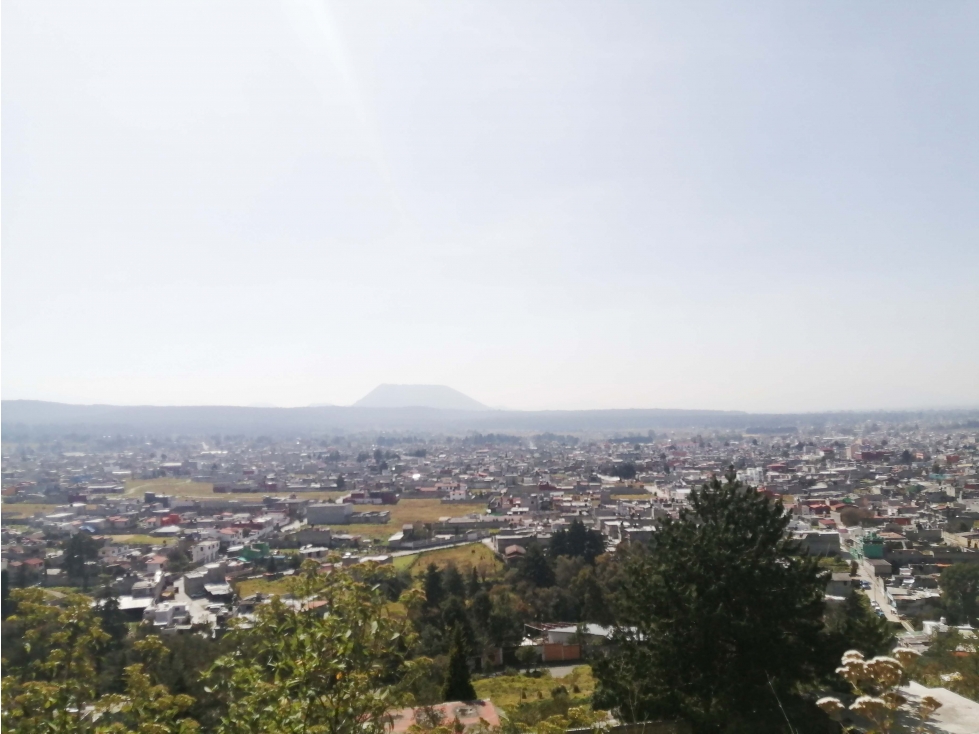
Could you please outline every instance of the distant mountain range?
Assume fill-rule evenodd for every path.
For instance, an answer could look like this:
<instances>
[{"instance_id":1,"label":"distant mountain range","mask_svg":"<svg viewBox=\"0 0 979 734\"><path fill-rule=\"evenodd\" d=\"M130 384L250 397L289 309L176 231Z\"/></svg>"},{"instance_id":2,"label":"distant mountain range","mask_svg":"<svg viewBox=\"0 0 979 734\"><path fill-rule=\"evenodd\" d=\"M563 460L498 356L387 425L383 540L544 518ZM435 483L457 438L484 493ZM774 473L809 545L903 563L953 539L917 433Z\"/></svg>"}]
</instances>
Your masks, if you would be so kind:
<instances>
[{"instance_id":1,"label":"distant mountain range","mask_svg":"<svg viewBox=\"0 0 979 734\"><path fill-rule=\"evenodd\" d=\"M354 404L353 407L379 408L403 408L418 407L445 410L464 410L473 411L488 410L487 406L450 387L442 385L381 384Z\"/></svg>"},{"instance_id":2,"label":"distant mountain range","mask_svg":"<svg viewBox=\"0 0 979 734\"><path fill-rule=\"evenodd\" d=\"M793 414L758 414L730 411L637 409L630 410L520 411L479 409L461 410L424 407L389 407L337 406L286 408L215 406L137 406L79 405L29 400L3 400L1 405L3 438L54 436L89 432L156 435L165 434L201 435L206 434L287 436L332 434L368 431L435 432L594 433L620 435L668 430L717 428L745 433L790 433L805 426L842 425L858 426L866 420L971 422L979 428L979 410L905 411L875 411Z\"/></svg>"}]
</instances>

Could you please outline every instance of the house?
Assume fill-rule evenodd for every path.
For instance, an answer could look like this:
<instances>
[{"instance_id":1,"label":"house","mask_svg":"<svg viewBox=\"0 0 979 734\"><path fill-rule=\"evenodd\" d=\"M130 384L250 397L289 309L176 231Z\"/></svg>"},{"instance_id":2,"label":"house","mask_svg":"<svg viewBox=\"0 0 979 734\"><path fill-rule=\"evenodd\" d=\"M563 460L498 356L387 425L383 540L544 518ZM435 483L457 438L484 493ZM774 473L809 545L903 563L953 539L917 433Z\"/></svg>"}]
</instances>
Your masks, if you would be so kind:
<instances>
[{"instance_id":1,"label":"house","mask_svg":"<svg viewBox=\"0 0 979 734\"><path fill-rule=\"evenodd\" d=\"M143 614L144 620L151 622L155 627L160 628L172 627L176 624L190 621L190 613L187 603L174 601L164 601L146 608Z\"/></svg>"},{"instance_id":2,"label":"house","mask_svg":"<svg viewBox=\"0 0 979 734\"><path fill-rule=\"evenodd\" d=\"M169 559L165 556L156 554L151 554L146 557L146 568L147 572L154 573L158 571L162 571L165 567Z\"/></svg>"},{"instance_id":3,"label":"house","mask_svg":"<svg viewBox=\"0 0 979 734\"><path fill-rule=\"evenodd\" d=\"M190 548L192 562L196 564L203 563L210 563L216 561L220 548L220 540L203 540Z\"/></svg>"},{"instance_id":4,"label":"house","mask_svg":"<svg viewBox=\"0 0 979 734\"><path fill-rule=\"evenodd\" d=\"M526 554L526 549L519 545L514 544L506 547L504 550L504 557L507 565L512 565L520 561Z\"/></svg>"},{"instance_id":5,"label":"house","mask_svg":"<svg viewBox=\"0 0 979 734\"><path fill-rule=\"evenodd\" d=\"M849 573L843 572L838 573L833 573L827 583L825 594L828 596L839 597L845 597L850 595L859 585L859 580L855 577L851 577Z\"/></svg>"}]
</instances>

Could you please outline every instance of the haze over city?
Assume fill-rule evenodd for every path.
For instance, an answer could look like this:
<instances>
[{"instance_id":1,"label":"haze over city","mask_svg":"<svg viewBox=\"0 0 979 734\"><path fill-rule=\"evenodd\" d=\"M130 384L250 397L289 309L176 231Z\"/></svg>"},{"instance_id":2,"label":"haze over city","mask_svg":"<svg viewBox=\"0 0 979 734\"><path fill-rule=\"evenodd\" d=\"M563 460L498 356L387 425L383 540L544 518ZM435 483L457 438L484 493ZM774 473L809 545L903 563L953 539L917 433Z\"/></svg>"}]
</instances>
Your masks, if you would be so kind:
<instances>
[{"instance_id":1,"label":"haze over city","mask_svg":"<svg viewBox=\"0 0 979 734\"><path fill-rule=\"evenodd\" d=\"M292 3L48 4L7 2L3 20L3 398L127 405L351 405L381 383L449 385L486 406L516 409L681 408L779 412L976 406L979 402L977 150L979 50L975 3L665 4L547 3Z\"/></svg>"}]
</instances>

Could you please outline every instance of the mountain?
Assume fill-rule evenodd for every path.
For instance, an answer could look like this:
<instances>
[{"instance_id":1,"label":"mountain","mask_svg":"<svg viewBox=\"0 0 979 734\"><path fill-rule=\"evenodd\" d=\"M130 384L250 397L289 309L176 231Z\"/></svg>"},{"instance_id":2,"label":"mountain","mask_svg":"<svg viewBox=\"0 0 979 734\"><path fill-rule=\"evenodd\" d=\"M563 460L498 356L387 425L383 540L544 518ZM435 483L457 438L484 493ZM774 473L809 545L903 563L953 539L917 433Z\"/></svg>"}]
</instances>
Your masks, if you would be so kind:
<instances>
[{"instance_id":1,"label":"mountain","mask_svg":"<svg viewBox=\"0 0 979 734\"><path fill-rule=\"evenodd\" d=\"M352 407L258 408L231 406L141 406L77 405L29 400L3 400L0 406L2 413L2 433L4 440L41 440L74 434L183 435L223 434L261 436L332 435L349 432L376 431L425 431L464 434L468 432L546 432L600 434L710 428L751 433L791 433L797 426L856 425L872 420L902 421L937 420L979 426L979 410L872 411L796 414L756 414L732 411L649 409L575 410L560 411L448 410L425 407Z\"/></svg>"},{"instance_id":2,"label":"mountain","mask_svg":"<svg viewBox=\"0 0 979 734\"><path fill-rule=\"evenodd\" d=\"M381 408L399 408L420 407L444 410L489 410L486 406L454 389L443 385L411 385L381 384L354 404L353 407Z\"/></svg>"}]
</instances>

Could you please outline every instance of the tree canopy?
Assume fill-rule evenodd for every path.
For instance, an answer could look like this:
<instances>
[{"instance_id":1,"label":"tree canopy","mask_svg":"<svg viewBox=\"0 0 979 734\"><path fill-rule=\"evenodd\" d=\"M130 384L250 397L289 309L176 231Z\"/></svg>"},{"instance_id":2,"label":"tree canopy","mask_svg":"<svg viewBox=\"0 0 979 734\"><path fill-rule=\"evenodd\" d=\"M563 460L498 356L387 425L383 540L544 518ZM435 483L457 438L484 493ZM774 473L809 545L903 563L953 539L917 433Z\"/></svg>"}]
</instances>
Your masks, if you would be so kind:
<instances>
[{"instance_id":1,"label":"tree canopy","mask_svg":"<svg viewBox=\"0 0 979 734\"><path fill-rule=\"evenodd\" d=\"M779 711L779 696L789 696L795 684L815 677L814 664L822 626L824 580L815 560L800 556L785 534L789 518L781 504L735 480L732 471L723 483L716 478L691 495L689 509L681 512L678 521L665 520L657 535L657 544L650 552L634 554L629 561L619 599L623 614L616 634L620 652L596 664L596 706L613 708L626 720L637 721L658 716L681 716L703 730L712 730L737 719L756 720Z\"/></svg>"}]
</instances>

